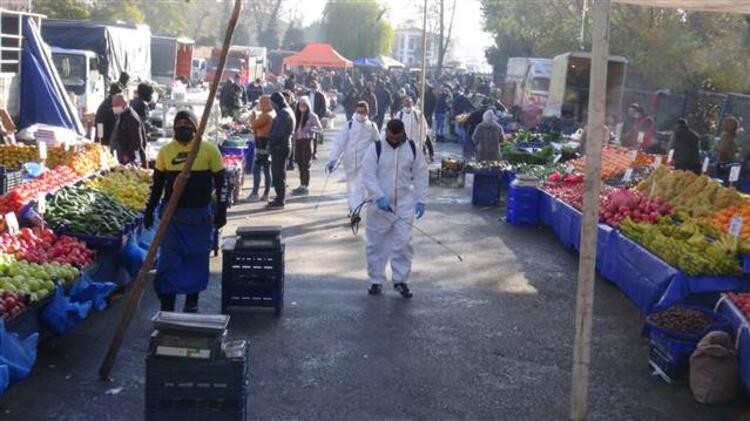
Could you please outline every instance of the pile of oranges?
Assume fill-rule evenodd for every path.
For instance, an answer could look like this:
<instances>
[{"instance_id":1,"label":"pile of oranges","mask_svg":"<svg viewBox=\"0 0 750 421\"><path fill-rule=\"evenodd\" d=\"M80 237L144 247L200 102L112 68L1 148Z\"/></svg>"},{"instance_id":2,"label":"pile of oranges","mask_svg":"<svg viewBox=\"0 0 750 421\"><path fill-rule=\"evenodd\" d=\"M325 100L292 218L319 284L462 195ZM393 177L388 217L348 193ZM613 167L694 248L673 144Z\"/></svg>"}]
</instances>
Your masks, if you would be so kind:
<instances>
[{"instance_id":1,"label":"pile of oranges","mask_svg":"<svg viewBox=\"0 0 750 421\"><path fill-rule=\"evenodd\" d=\"M708 218L710 223L724 232L728 231L731 221L734 216L738 216L742 218L743 222L740 237L743 239L750 240L750 200L744 200L737 205L729 207L714 213Z\"/></svg>"}]
</instances>

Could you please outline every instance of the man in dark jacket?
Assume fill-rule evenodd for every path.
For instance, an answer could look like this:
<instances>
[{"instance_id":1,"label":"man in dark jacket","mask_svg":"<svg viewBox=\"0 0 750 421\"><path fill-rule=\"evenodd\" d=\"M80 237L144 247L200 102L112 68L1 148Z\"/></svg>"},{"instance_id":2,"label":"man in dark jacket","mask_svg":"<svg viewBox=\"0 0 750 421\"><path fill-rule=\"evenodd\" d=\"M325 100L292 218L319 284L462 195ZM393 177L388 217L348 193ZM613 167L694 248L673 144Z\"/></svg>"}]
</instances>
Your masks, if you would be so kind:
<instances>
[{"instance_id":1,"label":"man in dark jacket","mask_svg":"<svg viewBox=\"0 0 750 421\"><path fill-rule=\"evenodd\" d=\"M393 94L390 109L391 118L395 118L396 114L400 111L403 106L403 101L406 96L406 91L404 88L400 88Z\"/></svg>"},{"instance_id":2,"label":"man in dark jacket","mask_svg":"<svg viewBox=\"0 0 750 421\"><path fill-rule=\"evenodd\" d=\"M95 117L95 123L97 126L97 135L103 145L109 145L109 141L117 119L112 111L112 100L113 96L122 92L120 86L116 83L111 83L109 90L108 95L98 108ZM99 130L99 125L101 124L102 128L103 129Z\"/></svg>"},{"instance_id":3,"label":"man in dark jacket","mask_svg":"<svg viewBox=\"0 0 750 421\"><path fill-rule=\"evenodd\" d=\"M361 99L363 101L367 102L369 107L369 116L370 120L375 121L377 117L378 113L378 101L375 95L371 86L368 86L365 90Z\"/></svg>"},{"instance_id":4,"label":"man in dark jacket","mask_svg":"<svg viewBox=\"0 0 750 421\"><path fill-rule=\"evenodd\" d=\"M249 85L247 89L247 101L252 104L260 98L263 94L263 89L261 79L257 78L254 82Z\"/></svg>"},{"instance_id":5,"label":"man in dark jacket","mask_svg":"<svg viewBox=\"0 0 750 421\"><path fill-rule=\"evenodd\" d=\"M327 112L327 101L325 95L321 91L319 82L312 83L311 89L308 94L312 110L321 120L326 116Z\"/></svg>"},{"instance_id":6,"label":"man in dark jacket","mask_svg":"<svg viewBox=\"0 0 750 421\"><path fill-rule=\"evenodd\" d=\"M698 175L701 175L701 167L699 149L699 145L700 139L698 134L689 127L687 120L680 118L674 130L674 135L670 149L674 149L674 153L673 157L675 169L682 170L691 171Z\"/></svg>"},{"instance_id":7,"label":"man in dark jacket","mask_svg":"<svg viewBox=\"0 0 750 421\"><path fill-rule=\"evenodd\" d=\"M459 89L456 96L453 99L452 108L452 112L454 116L458 116L458 115L471 112L475 109L469 100L464 94L464 90Z\"/></svg>"},{"instance_id":8,"label":"man in dark jacket","mask_svg":"<svg viewBox=\"0 0 750 421\"><path fill-rule=\"evenodd\" d=\"M384 82L382 81L378 83L375 93L377 98L377 103L380 104L375 121L378 129L381 129L383 124L386 113L386 108L388 108L392 102L392 97L391 93L387 88Z\"/></svg>"},{"instance_id":9,"label":"man in dark jacket","mask_svg":"<svg viewBox=\"0 0 750 421\"><path fill-rule=\"evenodd\" d=\"M145 151L147 138L145 129L137 113L130 107L122 94L113 95L112 102L112 110L117 118L109 143L111 148L116 151L119 162L124 165L135 163L137 155L140 158L141 164L144 168L148 167Z\"/></svg>"},{"instance_id":10,"label":"man in dark jacket","mask_svg":"<svg viewBox=\"0 0 750 421\"><path fill-rule=\"evenodd\" d=\"M438 141L444 141L447 133L446 127L448 115L450 111L451 97L447 88L441 88L437 99L435 111L435 117L436 121L435 128L435 134Z\"/></svg>"},{"instance_id":11,"label":"man in dark jacket","mask_svg":"<svg viewBox=\"0 0 750 421\"><path fill-rule=\"evenodd\" d=\"M434 88L427 84L425 88L424 107L424 116L427 122L428 127L432 128L433 115L435 111L436 101L437 99L434 90Z\"/></svg>"},{"instance_id":12,"label":"man in dark jacket","mask_svg":"<svg viewBox=\"0 0 750 421\"><path fill-rule=\"evenodd\" d=\"M237 118L241 109L247 102L247 96L245 90L240 84L241 78L240 74L236 74L233 79L226 81L222 89L220 101L220 105L223 117L231 116L232 117Z\"/></svg>"},{"instance_id":13,"label":"man in dark jacket","mask_svg":"<svg viewBox=\"0 0 750 421\"><path fill-rule=\"evenodd\" d=\"M149 84L145 82L140 82L137 87L137 96L130 101L130 107L137 113L147 132L148 133L151 126L149 118L150 108L150 104L153 99L153 87Z\"/></svg>"},{"instance_id":14,"label":"man in dark jacket","mask_svg":"<svg viewBox=\"0 0 750 421\"><path fill-rule=\"evenodd\" d=\"M285 165L291 149L291 139L295 125L295 119L293 111L290 109L284 97L281 93L276 92L270 97L276 111L276 116L272 125L268 140L269 149L271 157L271 166L273 186L276 193L275 199L268 204L266 209L279 209L283 208L285 204L286 182L286 176Z\"/></svg>"}]
</instances>

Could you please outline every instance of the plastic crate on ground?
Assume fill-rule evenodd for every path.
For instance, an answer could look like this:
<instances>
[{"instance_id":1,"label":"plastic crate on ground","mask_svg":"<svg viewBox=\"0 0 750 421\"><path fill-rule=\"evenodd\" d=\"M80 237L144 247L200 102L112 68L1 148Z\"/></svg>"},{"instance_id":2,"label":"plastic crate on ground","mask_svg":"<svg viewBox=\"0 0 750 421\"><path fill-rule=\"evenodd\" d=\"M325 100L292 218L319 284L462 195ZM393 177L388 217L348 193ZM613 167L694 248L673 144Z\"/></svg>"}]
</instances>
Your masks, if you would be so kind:
<instances>
[{"instance_id":1,"label":"plastic crate on ground","mask_svg":"<svg viewBox=\"0 0 750 421\"><path fill-rule=\"evenodd\" d=\"M474 177L472 193L472 204L475 206L485 207L490 206L495 206L499 203L501 179L502 178L501 173L475 173Z\"/></svg>"},{"instance_id":2,"label":"plastic crate on ground","mask_svg":"<svg viewBox=\"0 0 750 421\"><path fill-rule=\"evenodd\" d=\"M222 291L221 312L225 314L229 307L273 307L277 316L280 314L283 307L284 285L284 245L280 249L258 250L223 250Z\"/></svg>"},{"instance_id":3,"label":"plastic crate on ground","mask_svg":"<svg viewBox=\"0 0 750 421\"><path fill-rule=\"evenodd\" d=\"M224 358L209 360L163 357L150 355L146 359L145 415L147 420L181 420L185 419L204 420L246 420L249 376L249 352L246 344L243 358Z\"/></svg>"}]
</instances>

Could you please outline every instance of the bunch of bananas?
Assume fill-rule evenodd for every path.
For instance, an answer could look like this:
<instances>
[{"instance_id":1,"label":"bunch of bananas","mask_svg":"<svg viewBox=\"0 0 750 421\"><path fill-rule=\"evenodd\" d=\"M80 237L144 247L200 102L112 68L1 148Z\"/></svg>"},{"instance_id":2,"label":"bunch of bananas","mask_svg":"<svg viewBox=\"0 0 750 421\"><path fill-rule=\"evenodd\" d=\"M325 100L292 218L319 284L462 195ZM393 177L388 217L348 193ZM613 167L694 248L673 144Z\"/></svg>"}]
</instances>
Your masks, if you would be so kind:
<instances>
[{"instance_id":1,"label":"bunch of bananas","mask_svg":"<svg viewBox=\"0 0 750 421\"><path fill-rule=\"evenodd\" d=\"M133 167L116 167L113 171L106 175L89 181L88 186L106 193L125 206L129 209L139 211L145 208L148 198L150 190L151 176L151 172L147 170Z\"/></svg>"}]
</instances>

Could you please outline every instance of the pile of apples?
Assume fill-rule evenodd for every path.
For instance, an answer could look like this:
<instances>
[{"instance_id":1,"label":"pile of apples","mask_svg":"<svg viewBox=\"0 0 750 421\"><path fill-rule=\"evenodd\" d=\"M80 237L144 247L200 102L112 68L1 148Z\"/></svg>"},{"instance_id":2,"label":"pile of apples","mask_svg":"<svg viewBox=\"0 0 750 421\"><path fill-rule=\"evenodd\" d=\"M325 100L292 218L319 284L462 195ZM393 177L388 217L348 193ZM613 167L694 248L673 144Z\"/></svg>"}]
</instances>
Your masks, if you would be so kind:
<instances>
[{"instance_id":1,"label":"pile of apples","mask_svg":"<svg viewBox=\"0 0 750 421\"><path fill-rule=\"evenodd\" d=\"M46 263L57 263L61 265L72 265L80 268L87 266L93 262L94 252L87 247L86 243L75 238L67 236L57 236L50 228L35 227L21 229L20 233L13 235L7 232L0 235L0 252L13 256L17 259L39 264Z\"/></svg>"},{"instance_id":2,"label":"pile of apples","mask_svg":"<svg viewBox=\"0 0 750 421\"><path fill-rule=\"evenodd\" d=\"M750 293L735 293L731 292L726 295L734 303L736 307L741 310L744 315L746 319L750 319Z\"/></svg>"},{"instance_id":3,"label":"pile of apples","mask_svg":"<svg viewBox=\"0 0 750 421\"><path fill-rule=\"evenodd\" d=\"M617 229L624 219L629 218L637 223L641 222L656 223L663 216L672 214L674 210L668 203L658 198L651 199L639 193L628 190L621 189L613 192L606 196L601 200L599 209L600 221Z\"/></svg>"},{"instance_id":4,"label":"pile of apples","mask_svg":"<svg viewBox=\"0 0 750 421\"><path fill-rule=\"evenodd\" d=\"M7 291L2 291L0 294L0 319L9 319L14 317L23 311L26 306L24 294Z\"/></svg>"}]
</instances>

